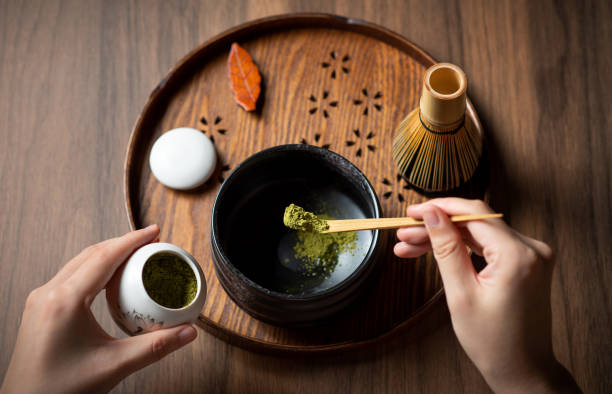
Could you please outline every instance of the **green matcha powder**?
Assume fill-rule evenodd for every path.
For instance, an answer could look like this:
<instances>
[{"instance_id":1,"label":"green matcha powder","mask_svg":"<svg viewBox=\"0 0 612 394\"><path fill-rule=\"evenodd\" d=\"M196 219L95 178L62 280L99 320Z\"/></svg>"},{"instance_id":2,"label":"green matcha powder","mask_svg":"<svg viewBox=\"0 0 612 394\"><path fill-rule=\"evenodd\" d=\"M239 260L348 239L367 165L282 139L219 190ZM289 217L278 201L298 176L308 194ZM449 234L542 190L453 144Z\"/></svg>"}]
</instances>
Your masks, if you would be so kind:
<instances>
[{"instance_id":1,"label":"green matcha powder","mask_svg":"<svg viewBox=\"0 0 612 394\"><path fill-rule=\"evenodd\" d=\"M192 269L182 258L170 253L160 253L154 255L148 259L144 266L142 276L144 286L149 296L156 302L164 307L176 309L189 305L195 297L197 290L197 279Z\"/></svg>"},{"instance_id":2,"label":"green matcha powder","mask_svg":"<svg viewBox=\"0 0 612 394\"><path fill-rule=\"evenodd\" d=\"M291 203L285 210L283 221L287 227L297 230L319 232L326 231L329 227L325 219L320 218L313 213L306 211L301 207Z\"/></svg>"},{"instance_id":3,"label":"green matcha powder","mask_svg":"<svg viewBox=\"0 0 612 394\"><path fill-rule=\"evenodd\" d=\"M316 276L320 275L329 276L334 270L338 263L339 255L345 251L352 252L356 249L357 234L355 232L321 233L329 228L327 221L335 219L328 215L323 214L319 215L306 211L293 203L286 208L283 221L287 227L298 230L297 235L298 241L294 247L295 257L303 261L304 275L309 276Z\"/></svg>"}]
</instances>

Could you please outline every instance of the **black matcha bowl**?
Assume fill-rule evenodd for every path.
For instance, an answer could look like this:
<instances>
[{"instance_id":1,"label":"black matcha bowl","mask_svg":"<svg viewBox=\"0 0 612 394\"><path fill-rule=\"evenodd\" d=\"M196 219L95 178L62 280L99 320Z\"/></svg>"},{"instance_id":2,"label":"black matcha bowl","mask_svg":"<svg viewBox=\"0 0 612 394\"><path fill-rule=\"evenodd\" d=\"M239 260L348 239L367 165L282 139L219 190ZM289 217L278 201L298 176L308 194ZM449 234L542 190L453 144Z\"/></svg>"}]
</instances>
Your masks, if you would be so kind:
<instances>
[{"instance_id":1,"label":"black matcha bowl","mask_svg":"<svg viewBox=\"0 0 612 394\"><path fill-rule=\"evenodd\" d=\"M329 319L347 307L368 289L380 262L381 236L379 231L358 231L355 250L342 252L330 273L305 274L303 261L295 257L294 246L297 241L297 233L282 224L284 208L292 202L318 214L324 213L336 219L355 218L380 218L380 204L374 190L364 174L345 158L325 149L308 145L282 145L262 151L243 161L229 176L220 188L213 207L211 244L215 269L220 282L230 297L244 310L260 320L283 326L312 326Z\"/></svg>"}]
</instances>

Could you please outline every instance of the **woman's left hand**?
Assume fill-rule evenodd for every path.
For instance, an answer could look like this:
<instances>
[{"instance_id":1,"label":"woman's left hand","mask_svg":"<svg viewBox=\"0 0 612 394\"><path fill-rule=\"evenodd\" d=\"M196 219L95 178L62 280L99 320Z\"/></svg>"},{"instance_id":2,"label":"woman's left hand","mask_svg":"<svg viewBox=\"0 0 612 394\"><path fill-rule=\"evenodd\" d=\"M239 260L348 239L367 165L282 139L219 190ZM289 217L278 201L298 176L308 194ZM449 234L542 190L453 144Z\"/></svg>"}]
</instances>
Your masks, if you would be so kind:
<instances>
[{"instance_id":1,"label":"woman's left hand","mask_svg":"<svg viewBox=\"0 0 612 394\"><path fill-rule=\"evenodd\" d=\"M27 298L15 347L0 393L36 393L107 392L128 375L156 361L194 340L198 334L191 325L182 325L124 339L116 339L107 334L96 321L90 309L91 304L98 293L104 289L116 270L137 248L155 240L159 233L159 226L153 225L146 228L88 247L64 266L48 283L32 291Z\"/></svg>"}]
</instances>

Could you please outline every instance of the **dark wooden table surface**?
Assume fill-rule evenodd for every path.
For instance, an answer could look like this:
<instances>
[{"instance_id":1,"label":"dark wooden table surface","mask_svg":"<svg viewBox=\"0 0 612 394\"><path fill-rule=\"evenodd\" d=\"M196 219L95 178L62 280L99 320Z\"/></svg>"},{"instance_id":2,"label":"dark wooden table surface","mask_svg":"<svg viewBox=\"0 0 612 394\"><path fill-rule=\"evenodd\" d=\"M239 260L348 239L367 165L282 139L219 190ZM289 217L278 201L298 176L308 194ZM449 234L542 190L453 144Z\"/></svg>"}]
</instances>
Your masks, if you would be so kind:
<instances>
[{"instance_id":1,"label":"dark wooden table surface","mask_svg":"<svg viewBox=\"0 0 612 394\"><path fill-rule=\"evenodd\" d=\"M65 262L85 246L129 230L123 199L123 160L130 131L150 92L172 65L198 44L233 25L268 15L300 11L335 13L379 23L407 37L439 60L461 64L470 79L469 94L479 112L488 135L492 161L491 203L520 231L549 242L558 253L552 289L554 347L559 359L571 370L585 392L612 392L612 290L612 241L612 167L609 157L612 147L612 11L610 2L530 1L250 1L164 1L0 0L0 297L0 377L6 371L27 293L48 280ZM458 392L488 392L488 387L456 341L443 303L419 325L396 339L357 354L321 358L289 359L254 354L231 346L202 331L195 343L130 377L116 388L116 392ZM111 334L119 335L100 298L93 304L96 317Z\"/></svg>"}]
</instances>

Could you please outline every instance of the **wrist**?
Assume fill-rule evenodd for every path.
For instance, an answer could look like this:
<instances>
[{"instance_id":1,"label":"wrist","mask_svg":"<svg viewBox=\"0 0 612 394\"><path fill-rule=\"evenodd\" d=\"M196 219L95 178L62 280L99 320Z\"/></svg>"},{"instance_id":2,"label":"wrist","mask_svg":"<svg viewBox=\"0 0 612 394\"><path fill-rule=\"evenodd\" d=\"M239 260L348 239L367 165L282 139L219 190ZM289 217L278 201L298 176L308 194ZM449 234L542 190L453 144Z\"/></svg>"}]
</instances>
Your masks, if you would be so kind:
<instances>
[{"instance_id":1,"label":"wrist","mask_svg":"<svg viewBox=\"0 0 612 394\"><path fill-rule=\"evenodd\" d=\"M495 393L581 393L580 389L567 369L555 359L547 363L536 366L531 366L522 371L502 376L502 374L494 374L484 375L485 379Z\"/></svg>"}]
</instances>

